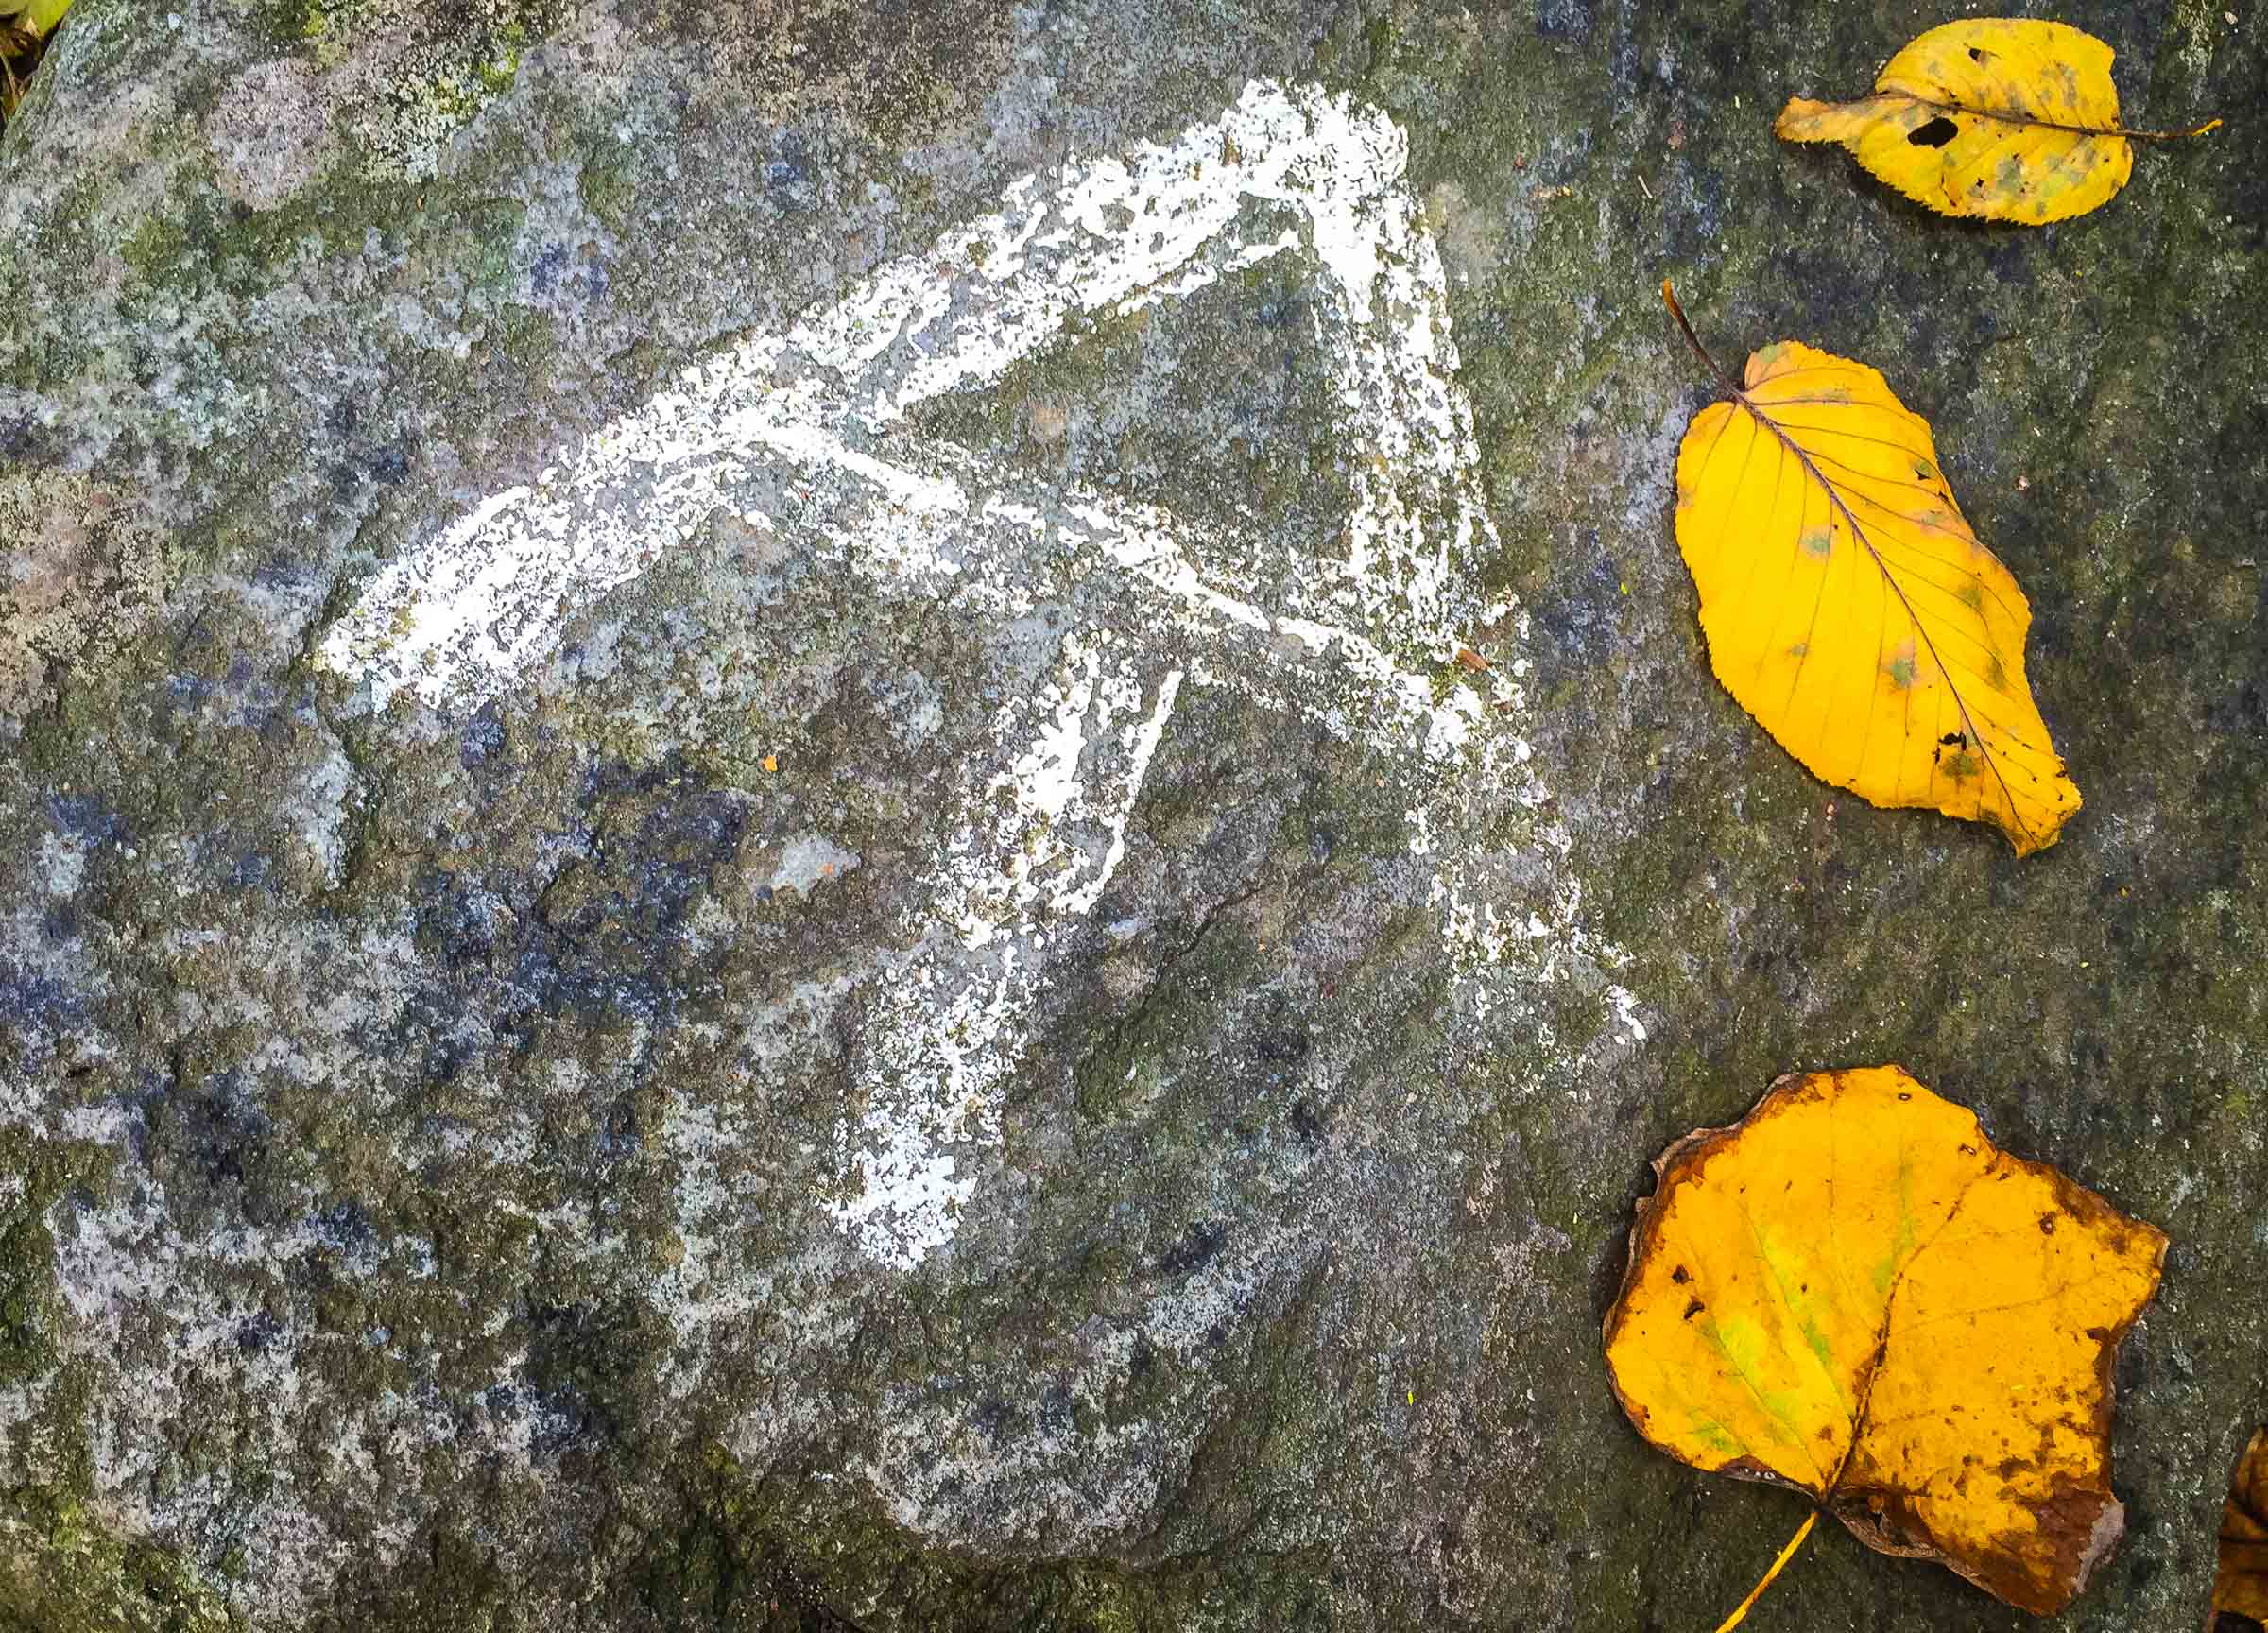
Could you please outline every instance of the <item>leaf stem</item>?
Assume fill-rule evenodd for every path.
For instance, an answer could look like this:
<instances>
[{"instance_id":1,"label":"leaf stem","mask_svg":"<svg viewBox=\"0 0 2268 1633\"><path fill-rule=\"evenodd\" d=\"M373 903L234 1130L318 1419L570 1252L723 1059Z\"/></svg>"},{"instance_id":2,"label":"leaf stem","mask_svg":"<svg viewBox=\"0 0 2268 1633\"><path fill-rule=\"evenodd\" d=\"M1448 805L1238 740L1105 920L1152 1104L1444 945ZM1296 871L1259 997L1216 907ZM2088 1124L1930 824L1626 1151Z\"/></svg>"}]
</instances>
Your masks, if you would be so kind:
<instances>
[{"instance_id":1,"label":"leaf stem","mask_svg":"<svg viewBox=\"0 0 2268 1633\"><path fill-rule=\"evenodd\" d=\"M1740 388L1719 366L1702 345L1675 297L1671 281L1665 277L1660 286L1661 295L1692 351L1726 387L1728 392L1736 397L1741 395Z\"/></svg>"},{"instance_id":2,"label":"leaf stem","mask_svg":"<svg viewBox=\"0 0 2268 1633\"><path fill-rule=\"evenodd\" d=\"M1814 1507L1755 1587L1730 1615L1720 1625L1715 1633L1730 1633L1739 1626L1761 1595L1781 1572L1811 1532L1818 1517L1819 1510Z\"/></svg>"},{"instance_id":3,"label":"leaf stem","mask_svg":"<svg viewBox=\"0 0 2268 1633\"><path fill-rule=\"evenodd\" d=\"M2185 140L2205 134L2221 126L2223 121L2216 116L2191 129L2180 131L2139 131L2122 129L2115 133L2130 139L2163 141Z\"/></svg>"}]
</instances>

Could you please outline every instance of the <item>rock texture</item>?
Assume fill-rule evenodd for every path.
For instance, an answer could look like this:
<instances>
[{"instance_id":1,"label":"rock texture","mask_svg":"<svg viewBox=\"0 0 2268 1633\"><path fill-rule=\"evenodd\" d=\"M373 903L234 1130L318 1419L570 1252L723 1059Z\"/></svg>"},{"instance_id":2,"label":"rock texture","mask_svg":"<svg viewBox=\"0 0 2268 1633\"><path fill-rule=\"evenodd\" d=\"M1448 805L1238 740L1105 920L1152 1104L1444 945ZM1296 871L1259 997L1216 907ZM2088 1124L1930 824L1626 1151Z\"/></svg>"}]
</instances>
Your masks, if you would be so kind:
<instances>
[{"instance_id":1,"label":"rock texture","mask_svg":"<svg viewBox=\"0 0 2268 1633\"><path fill-rule=\"evenodd\" d=\"M1697 1476L1645 1450L1614 1407L1597 1332L1650 1156L1686 1128L1734 1120L1780 1071L1894 1060L2173 1240L2163 1290L2122 1351L2115 1472L2128 1536L2061 1627L2181 1627L2202 1617L2226 1472L2268 1399L2268 16L2079 0L2055 14L2109 39L2133 124L2228 120L2211 140L2146 154L2112 206L2036 233L1944 222L1769 129L1787 95L1852 95L1919 25L1902 7L1098 0L700 5L80 0L0 156L0 1623L37 1629L1665 1628L1705 1624L1738 1599L1801 1513L1789 1495ZM2055 851L2019 864L1992 834L1832 797L1770 743L1712 682L1668 524L1675 439L1709 393L1654 294L1665 274L1724 357L1787 336L1873 362L1932 423L1963 507L2032 598L2034 689L2088 802ZM1820 1534L1751 1624L1822 1629L2033 1626L1950 1575Z\"/></svg>"}]
</instances>

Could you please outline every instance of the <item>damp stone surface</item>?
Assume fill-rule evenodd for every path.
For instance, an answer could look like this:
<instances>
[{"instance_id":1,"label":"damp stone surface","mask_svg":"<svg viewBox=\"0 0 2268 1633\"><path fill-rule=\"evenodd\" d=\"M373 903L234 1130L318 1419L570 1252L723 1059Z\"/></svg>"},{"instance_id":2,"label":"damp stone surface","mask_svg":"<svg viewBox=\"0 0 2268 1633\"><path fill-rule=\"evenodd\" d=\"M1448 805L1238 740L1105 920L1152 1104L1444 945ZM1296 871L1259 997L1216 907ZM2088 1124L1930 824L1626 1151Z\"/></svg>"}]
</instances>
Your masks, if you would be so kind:
<instances>
[{"instance_id":1,"label":"damp stone surface","mask_svg":"<svg viewBox=\"0 0 2268 1633\"><path fill-rule=\"evenodd\" d=\"M2057 1628L2175 1627L2202 1619L2227 1470L2268 1406L2268 12L2077 0L2056 15L2109 41L2127 120L2215 134L2144 153L2110 206L2038 232L1940 220L1769 125L1788 95L1851 96L1921 24L1897 6L1176 0L761 5L79 0L0 144L0 1628L179 1630L1669 1629L1714 1624L1802 1519L1792 1494L1693 1473L1644 1447L1614 1403L1599 1336L1650 1159L1687 1129L1735 1121L1780 1073L1893 1061L2173 1241L2161 1290L2120 1351L2113 1477L2127 1535ZM1725 364L1786 338L1872 363L1930 423L1963 509L2031 599L2031 686L2088 802L2053 851L2019 863L1989 832L1837 796L1791 762L1713 681L1671 528L1674 450L1713 388L1660 306L1664 276ZM1750 1624L1835 1632L2037 1626L1951 1576L1821 1529Z\"/></svg>"}]
</instances>

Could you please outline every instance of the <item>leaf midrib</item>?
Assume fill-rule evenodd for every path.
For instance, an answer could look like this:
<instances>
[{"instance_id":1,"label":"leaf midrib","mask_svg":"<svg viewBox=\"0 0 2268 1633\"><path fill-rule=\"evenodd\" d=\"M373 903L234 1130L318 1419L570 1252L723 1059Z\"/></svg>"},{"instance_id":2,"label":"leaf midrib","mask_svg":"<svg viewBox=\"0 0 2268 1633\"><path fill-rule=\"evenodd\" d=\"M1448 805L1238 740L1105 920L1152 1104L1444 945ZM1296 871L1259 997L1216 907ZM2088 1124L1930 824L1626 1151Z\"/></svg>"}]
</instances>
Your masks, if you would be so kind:
<instances>
[{"instance_id":1,"label":"leaf midrib","mask_svg":"<svg viewBox=\"0 0 2268 1633\"><path fill-rule=\"evenodd\" d=\"M1950 1227L1977 1185L1991 1170L1989 1164L1964 1183L1946 1214L1927 1240L1916 1244L1899 1265L1883 1297L1883 1309L1872 1353L1859 1379L1859 1401L1851 1421L1849 1443L1820 1503L1823 1506L1840 1491L1842 1483L1870 1426L1873 1387L1886 1358L1895 1306L1914 1265L1929 1253Z\"/></svg>"},{"instance_id":2,"label":"leaf midrib","mask_svg":"<svg viewBox=\"0 0 2268 1633\"><path fill-rule=\"evenodd\" d=\"M1878 90L1875 95L1897 96L1944 115L1967 114L2002 123L2055 130L2089 137L2126 140L2134 134L2120 127L2097 128L2080 126L1988 108L1969 106L1902 89Z\"/></svg>"},{"instance_id":3,"label":"leaf midrib","mask_svg":"<svg viewBox=\"0 0 2268 1633\"><path fill-rule=\"evenodd\" d=\"M2019 813L2015 791L1971 714L1967 701L1938 649L1930 628L1835 486L1823 474L1805 449L1752 400L1745 389L1735 388L1732 395L1758 422L1771 432L1796 459L1813 481L1819 484L1899 601L1952 696L1966 731L1976 746L2002 792L2006 812L2028 844L2036 836Z\"/></svg>"}]
</instances>

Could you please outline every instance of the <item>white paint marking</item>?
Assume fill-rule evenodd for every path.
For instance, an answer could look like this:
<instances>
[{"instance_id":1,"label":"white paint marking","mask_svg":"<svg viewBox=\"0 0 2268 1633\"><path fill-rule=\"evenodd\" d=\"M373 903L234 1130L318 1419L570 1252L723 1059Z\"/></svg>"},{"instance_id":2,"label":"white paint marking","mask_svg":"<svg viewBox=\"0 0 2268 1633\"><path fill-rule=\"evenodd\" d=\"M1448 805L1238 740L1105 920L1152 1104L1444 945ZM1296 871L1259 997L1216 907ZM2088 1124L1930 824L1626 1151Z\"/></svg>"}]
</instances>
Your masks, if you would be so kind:
<instances>
[{"instance_id":1,"label":"white paint marking","mask_svg":"<svg viewBox=\"0 0 2268 1633\"><path fill-rule=\"evenodd\" d=\"M1494 549L1468 404L1458 388L1441 259L1405 182L1406 136L1385 115L1314 87L1254 82L1222 116L1166 143L1071 166L1052 191L1027 176L985 215L863 279L833 307L697 364L537 485L501 492L379 575L320 645L323 662L368 684L377 708L404 690L432 706L464 709L499 691L557 646L572 620L726 507L768 529L782 521L742 496L768 472L809 484L825 501L792 524L813 552L902 593L952 594L962 610L1005 621L1031 611L1034 553L1090 558L1162 608L1124 632L1094 625L1067 631L1046 692L1002 704L989 732L1000 770L971 776L926 882L912 952L877 954L864 978L872 1037L840 1133L846 1184L834 1214L868 1254L908 1268L949 1241L983 1169L961 1159L999 1143L1004 1082L1022 1051L1047 945L1058 926L1091 914L1125 855L1126 826L1184 680L1239 689L1393 757L1452 969L1462 980L1505 961L1523 938L1552 941L1533 978L1555 979L1562 961L1614 962L1575 923L1579 888L1562 885L1549 922L1530 912L1522 933L1501 921L1462 843L1436 850L1434 819L1544 799L1508 722L1524 710L1521 663L1436 691L1428 670L1449 662L1470 628L1512 617L1512 605L1476 606L1460 572ZM1342 559L1302 562L1300 573L1238 571L1259 547L1156 507L1074 485L1036 484L1010 467L903 428L919 404L991 382L1081 320L1186 296L1234 270L1304 249L1318 266L1317 334L1330 351L1351 500ZM1614 988L1617 1018L1642 1040L1632 999ZM1144 676L1167 667L1146 710Z\"/></svg>"}]
</instances>

